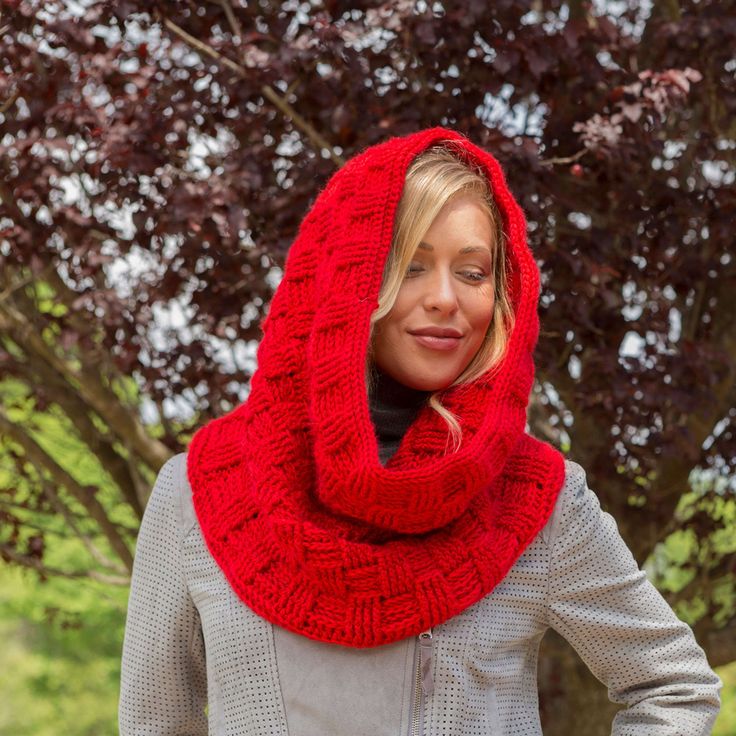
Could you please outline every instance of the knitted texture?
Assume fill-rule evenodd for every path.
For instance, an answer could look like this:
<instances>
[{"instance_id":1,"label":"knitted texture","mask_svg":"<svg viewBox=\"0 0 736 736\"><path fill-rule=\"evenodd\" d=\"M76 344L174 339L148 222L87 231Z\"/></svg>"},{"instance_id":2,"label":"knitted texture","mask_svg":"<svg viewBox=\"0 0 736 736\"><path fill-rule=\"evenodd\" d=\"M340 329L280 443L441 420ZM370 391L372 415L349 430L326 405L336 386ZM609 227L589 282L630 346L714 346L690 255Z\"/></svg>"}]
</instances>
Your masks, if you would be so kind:
<instances>
[{"instance_id":1,"label":"knitted texture","mask_svg":"<svg viewBox=\"0 0 736 736\"><path fill-rule=\"evenodd\" d=\"M526 221L495 158L452 129L435 127L365 148L331 177L304 218L287 258L284 273L264 321L249 398L243 405L198 429L191 441L186 463L193 503L208 548L239 597L259 615L290 630L318 640L358 647L381 645L421 632L458 614L490 592L546 523L564 480L564 458L554 447L525 434L526 408L534 376L533 352L538 336L539 270L526 242ZM365 374L371 313L375 310L407 167L418 153L443 140L455 142L462 156L485 172L502 217L507 240L507 277L515 321L501 369L444 393L443 402L459 419L463 434L460 450L447 454L447 425L430 407L423 407L385 467L381 465L369 411Z\"/></svg>"}]
</instances>

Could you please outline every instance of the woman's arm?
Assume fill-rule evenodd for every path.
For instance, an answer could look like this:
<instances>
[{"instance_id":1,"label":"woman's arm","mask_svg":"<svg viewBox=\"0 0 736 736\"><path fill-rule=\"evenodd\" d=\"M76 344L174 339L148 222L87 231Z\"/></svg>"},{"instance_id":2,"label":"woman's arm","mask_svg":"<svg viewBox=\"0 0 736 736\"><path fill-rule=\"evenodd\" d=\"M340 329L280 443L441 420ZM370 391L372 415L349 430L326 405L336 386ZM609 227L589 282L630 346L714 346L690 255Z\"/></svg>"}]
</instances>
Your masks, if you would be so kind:
<instances>
[{"instance_id":1,"label":"woman's arm","mask_svg":"<svg viewBox=\"0 0 736 736\"><path fill-rule=\"evenodd\" d=\"M551 570L548 597L548 623L571 643L593 674L608 687L610 700L628 706L615 714L612 736L709 736L720 707L719 691L723 684L710 667L689 626L682 622L639 567L619 533L614 517L602 511L597 496L588 488L584 469L576 463L567 460L568 479L559 499L551 523Z\"/></svg>"},{"instance_id":2,"label":"woman's arm","mask_svg":"<svg viewBox=\"0 0 736 736\"><path fill-rule=\"evenodd\" d=\"M181 539L180 508L181 474L184 470L183 453L170 459L160 470L143 517L138 537L131 584L122 656L120 698L118 711L120 736L182 736L206 736L208 727L204 710L207 700L206 662L199 616L188 592L181 565Z\"/></svg>"}]
</instances>

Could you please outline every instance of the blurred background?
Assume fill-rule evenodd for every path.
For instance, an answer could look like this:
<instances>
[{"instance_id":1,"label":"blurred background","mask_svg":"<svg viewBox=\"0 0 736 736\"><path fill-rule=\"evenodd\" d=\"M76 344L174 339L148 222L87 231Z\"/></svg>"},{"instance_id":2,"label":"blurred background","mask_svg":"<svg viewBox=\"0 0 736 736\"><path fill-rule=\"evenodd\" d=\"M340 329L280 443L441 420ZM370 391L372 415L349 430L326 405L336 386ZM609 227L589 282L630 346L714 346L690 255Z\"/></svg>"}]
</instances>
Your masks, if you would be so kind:
<instances>
[{"instance_id":1,"label":"blurred background","mask_svg":"<svg viewBox=\"0 0 736 736\"><path fill-rule=\"evenodd\" d=\"M702 0L567 2L496 0L367 2L238 0L75 2L0 1L0 650L0 735L89 736L116 733L119 663L136 532L156 473L201 424L232 409L246 398L262 319L301 219L327 179L349 156L380 140L437 124L453 127L498 157L528 218L529 241L542 270L541 323L530 429L578 462L648 576L693 631L725 684L715 736L736 735L736 263L734 259L736 124L736 8L733 2ZM546 736L607 736L616 707L564 640L550 632L543 641L539 671L541 716Z\"/></svg>"}]
</instances>

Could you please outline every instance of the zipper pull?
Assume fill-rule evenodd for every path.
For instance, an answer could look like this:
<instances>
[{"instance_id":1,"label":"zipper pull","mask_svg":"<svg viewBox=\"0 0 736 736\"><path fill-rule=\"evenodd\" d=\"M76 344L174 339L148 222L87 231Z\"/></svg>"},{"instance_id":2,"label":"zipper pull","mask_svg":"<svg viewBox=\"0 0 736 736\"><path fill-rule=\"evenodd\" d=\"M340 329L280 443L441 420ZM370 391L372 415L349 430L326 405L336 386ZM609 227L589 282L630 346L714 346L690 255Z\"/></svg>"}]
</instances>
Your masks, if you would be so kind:
<instances>
[{"instance_id":1,"label":"zipper pull","mask_svg":"<svg viewBox=\"0 0 736 736\"><path fill-rule=\"evenodd\" d=\"M431 627L419 635L419 655L420 669L422 688L426 696L432 695L434 687L432 671L432 644L433 636Z\"/></svg>"}]
</instances>

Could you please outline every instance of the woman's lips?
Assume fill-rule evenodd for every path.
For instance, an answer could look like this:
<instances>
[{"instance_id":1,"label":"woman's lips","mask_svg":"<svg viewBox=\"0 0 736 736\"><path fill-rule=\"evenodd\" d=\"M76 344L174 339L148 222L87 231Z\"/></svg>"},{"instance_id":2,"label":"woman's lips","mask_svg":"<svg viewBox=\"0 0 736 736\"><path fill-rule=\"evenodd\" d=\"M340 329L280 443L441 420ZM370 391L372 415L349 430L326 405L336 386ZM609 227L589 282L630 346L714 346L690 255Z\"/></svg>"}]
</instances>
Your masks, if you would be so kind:
<instances>
[{"instance_id":1,"label":"woman's lips","mask_svg":"<svg viewBox=\"0 0 736 736\"><path fill-rule=\"evenodd\" d=\"M453 337L441 337L429 335L424 335L412 334L412 337L419 342L422 346L437 350L446 351L450 351L456 349L459 345L461 341L461 338Z\"/></svg>"}]
</instances>

